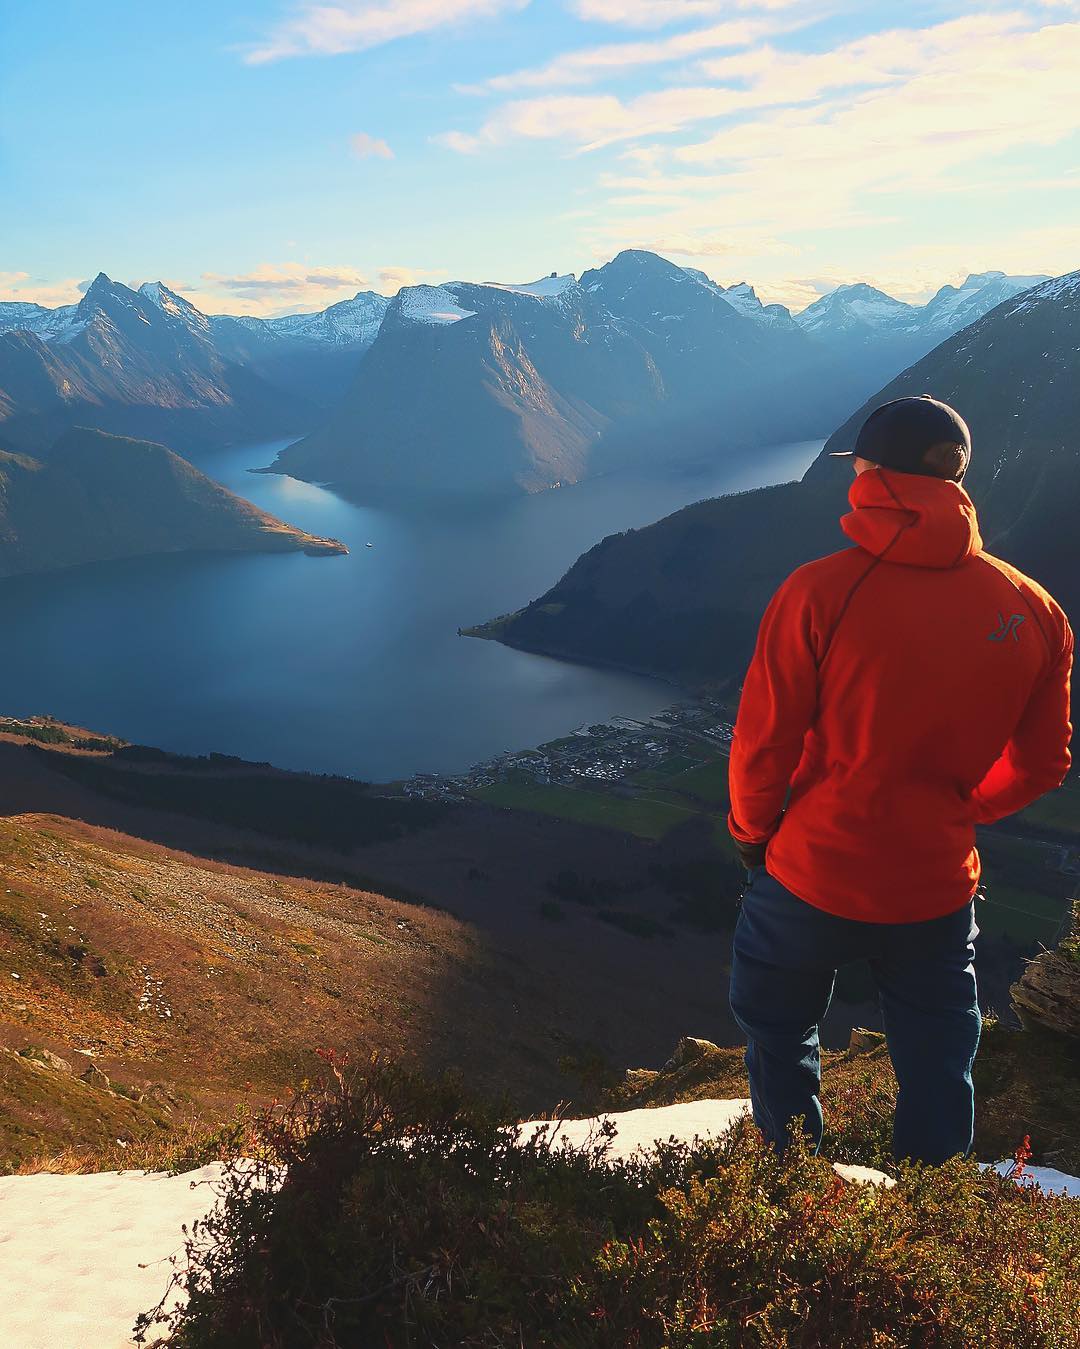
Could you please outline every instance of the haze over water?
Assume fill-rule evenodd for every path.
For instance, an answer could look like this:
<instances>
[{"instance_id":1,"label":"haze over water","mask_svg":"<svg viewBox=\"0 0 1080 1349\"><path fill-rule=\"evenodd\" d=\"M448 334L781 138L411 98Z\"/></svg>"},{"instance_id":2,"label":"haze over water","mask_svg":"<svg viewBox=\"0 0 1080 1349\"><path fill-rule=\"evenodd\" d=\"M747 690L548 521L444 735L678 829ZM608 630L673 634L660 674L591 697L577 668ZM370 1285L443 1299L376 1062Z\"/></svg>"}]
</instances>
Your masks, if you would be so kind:
<instances>
[{"instance_id":1,"label":"haze over water","mask_svg":"<svg viewBox=\"0 0 1080 1349\"><path fill-rule=\"evenodd\" d=\"M0 672L0 712L10 715L50 714L100 731L186 753L225 752L292 768L385 780L423 771L458 771L502 751L542 743L581 724L617 715L648 716L676 699L677 692L661 681L559 662L457 635L457 629L518 607L549 588L581 553L608 534L647 524L694 500L799 477L822 445L821 440L773 447L731 465L677 477L614 476L547 493L475 506L422 503L362 507L296 480L247 472L272 461L279 444L236 447L198 460L201 469L260 506L307 531L341 538L351 549L349 557L249 554L140 559L0 582L0 612L8 639Z\"/></svg>"}]
</instances>

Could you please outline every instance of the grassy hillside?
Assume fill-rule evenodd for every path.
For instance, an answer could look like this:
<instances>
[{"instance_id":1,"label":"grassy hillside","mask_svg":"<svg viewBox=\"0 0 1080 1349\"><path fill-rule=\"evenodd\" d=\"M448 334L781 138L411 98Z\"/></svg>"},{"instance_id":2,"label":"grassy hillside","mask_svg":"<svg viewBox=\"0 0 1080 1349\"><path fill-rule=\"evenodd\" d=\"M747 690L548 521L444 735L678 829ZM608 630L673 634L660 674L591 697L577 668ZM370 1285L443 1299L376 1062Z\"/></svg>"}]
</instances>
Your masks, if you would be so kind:
<instances>
[{"instance_id":1,"label":"grassy hillside","mask_svg":"<svg viewBox=\"0 0 1080 1349\"><path fill-rule=\"evenodd\" d=\"M523 1099L561 1095L567 1084L555 1062L565 1050L524 979L504 968L475 929L443 913L343 885L314 883L221 864L58 817L30 815L0 821L0 1170L69 1148L123 1158L123 1147L179 1141L229 1119L238 1103L276 1096L311 1072L322 1045L365 1054L373 1050L416 1056L422 1064L462 1067L477 1084L510 1089ZM528 997L533 1007L526 1018L517 1009Z\"/></svg>"}]
</instances>

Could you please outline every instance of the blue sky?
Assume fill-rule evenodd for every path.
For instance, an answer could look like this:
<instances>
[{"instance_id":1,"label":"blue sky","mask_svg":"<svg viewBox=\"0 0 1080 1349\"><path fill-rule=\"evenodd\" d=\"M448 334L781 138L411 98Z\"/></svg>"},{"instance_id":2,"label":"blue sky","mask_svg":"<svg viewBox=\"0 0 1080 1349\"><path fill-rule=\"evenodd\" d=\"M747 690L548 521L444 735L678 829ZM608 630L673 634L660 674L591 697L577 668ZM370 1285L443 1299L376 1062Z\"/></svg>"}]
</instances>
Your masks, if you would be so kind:
<instances>
[{"instance_id":1,"label":"blue sky","mask_svg":"<svg viewBox=\"0 0 1080 1349\"><path fill-rule=\"evenodd\" d=\"M335 2L57 0L41 5L0 2L0 297L68 303L99 269L127 282L163 278L211 312L275 313L320 307L367 286L391 293L403 282L455 279L522 281L553 270L581 272L627 246L650 247L727 282L749 278L764 296L800 307L840 282L864 278L908 299L978 269L1055 273L1080 267L1080 0L1030 0L1023 4L804 0L351 0Z\"/></svg>"}]
</instances>

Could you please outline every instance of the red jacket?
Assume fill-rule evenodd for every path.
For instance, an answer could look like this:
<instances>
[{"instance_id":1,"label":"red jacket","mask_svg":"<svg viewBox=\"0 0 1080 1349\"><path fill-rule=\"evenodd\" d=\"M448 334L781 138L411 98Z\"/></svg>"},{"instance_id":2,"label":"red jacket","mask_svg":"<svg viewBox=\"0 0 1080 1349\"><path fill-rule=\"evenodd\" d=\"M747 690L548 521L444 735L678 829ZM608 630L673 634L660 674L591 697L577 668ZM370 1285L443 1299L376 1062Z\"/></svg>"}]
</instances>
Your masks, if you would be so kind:
<instances>
[{"instance_id":1,"label":"red jacket","mask_svg":"<svg viewBox=\"0 0 1080 1349\"><path fill-rule=\"evenodd\" d=\"M917 921L950 913L969 902L981 874L973 827L1015 812L1061 782L1070 765L1069 687L1074 638L1062 609L1043 588L1009 565L983 551L974 506L958 484L877 468L863 473L852 484L842 528L856 545L801 567L779 588L764 616L741 700L730 759L730 833L745 843L768 841L767 868L776 879L802 900L836 915L878 922Z\"/></svg>"}]
</instances>

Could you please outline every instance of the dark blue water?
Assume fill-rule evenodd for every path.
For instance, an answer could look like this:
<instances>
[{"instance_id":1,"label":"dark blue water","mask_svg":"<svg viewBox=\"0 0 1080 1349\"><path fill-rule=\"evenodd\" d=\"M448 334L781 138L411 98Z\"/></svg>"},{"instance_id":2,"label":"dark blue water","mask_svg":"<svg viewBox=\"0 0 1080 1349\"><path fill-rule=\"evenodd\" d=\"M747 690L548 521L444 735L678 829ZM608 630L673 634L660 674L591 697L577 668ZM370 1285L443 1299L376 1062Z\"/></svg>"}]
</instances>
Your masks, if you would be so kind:
<instances>
[{"instance_id":1,"label":"dark blue water","mask_svg":"<svg viewBox=\"0 0 1080 1349\"><path fill-rule=\"evenodd\" d=\"M0 712L11 716L43 713L126 738L192 754L215 750L280 765L384 780L422 771L456 771L507 749L533 745L610 715L647 716L674 700L674 690L658 681L554 661L457 635L457 629L518 607L548 588L582 552L607 534L650 522L696 499L798 477L821 447L817 440L760 451L745 465L676 478L611 477L544 494L475 507L423 505L361 507L299 481L247 472L272 461L277 444L236 448L199 461L202 469L269 511L309 531L342 539L352 550L348 557L269 555L167 557L108 564L0 582L0 618L6 638L0 665Z\"/></svg>"}]
</instances>

